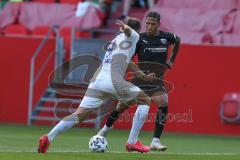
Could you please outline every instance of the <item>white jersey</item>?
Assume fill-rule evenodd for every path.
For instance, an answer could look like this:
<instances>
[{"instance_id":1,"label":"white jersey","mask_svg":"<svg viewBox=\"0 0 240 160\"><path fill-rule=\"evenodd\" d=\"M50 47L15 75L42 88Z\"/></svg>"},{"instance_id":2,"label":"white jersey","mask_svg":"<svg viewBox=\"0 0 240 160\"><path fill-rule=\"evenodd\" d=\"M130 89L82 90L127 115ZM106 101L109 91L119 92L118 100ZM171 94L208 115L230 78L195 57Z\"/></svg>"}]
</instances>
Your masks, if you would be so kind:
<instances>
[{"instance_id":1,"label":"white jersey","mask_svg":"<svg viewBox=\"0 0 240 160\"><path fill-rule=\"evenodd\" d=\"M135 86L129 82L125 81L124 78L125 72L128 65L131 61L131 59L134 54L136 48L136 44L139 38L139 36L137 32L131 29L131 36L127 37L124 33L122 33L112 40L108 48L102 63L93 77L86 93L80 105L81 106L87 108L96 108L100 106L104 103L104 100L110 96L116 98L121 101L129 101L133 99L138 95L141 90L139 87ZM105 110L109 110L106 107Z\"/></svg>"},{"instance_id":2,"label":"white jersey","mask_svg":"<svg viewBox=\"0 0 240 160\"><path fill-rule=\"evenodd\" d=\"M97 76L96 79L111 79L112 74L116 74L114 76L120 77L119 76L123 78L127 67L128 65L131 61L131 59L135 52L136 46L136 44L139 38L139 34L135 31L132 28L131 30L131 35L132 36L128 37L123 33L122 33L112 40L108 47L107 51L103 60L102 64L98 70L98 75L95 76ZM115 57L118 56L125 57L124 62L123 59L114 61L113 58Z\"/></svg>"}]
</instances>

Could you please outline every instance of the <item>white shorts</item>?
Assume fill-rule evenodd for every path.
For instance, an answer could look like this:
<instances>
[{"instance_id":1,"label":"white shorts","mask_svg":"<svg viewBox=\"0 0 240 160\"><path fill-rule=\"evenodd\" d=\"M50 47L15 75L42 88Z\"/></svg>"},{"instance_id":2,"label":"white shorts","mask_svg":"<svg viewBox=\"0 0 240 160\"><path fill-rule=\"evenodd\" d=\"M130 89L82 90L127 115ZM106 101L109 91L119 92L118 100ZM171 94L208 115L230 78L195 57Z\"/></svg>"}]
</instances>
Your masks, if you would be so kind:
<instances>
[{"instance_id":1,"label":"white shorts","mask_svg":"<svg viewBox=\"0 0 240 160\"><path fill-rule=\"evenodd\" d=\"M102 105L106 99L112 97L121 101L123 101L127 102L131 100L135 99L141 90L140 88L126 81L119 81L120 87L118 88L115 83L115 85L114 86L111 80L111 79L98 79L93 82L90 83L85 95L81 102L80 106L86 108L96 108ZM124 84L124 88L123 86Z\"/></svg>"}]
</instances>

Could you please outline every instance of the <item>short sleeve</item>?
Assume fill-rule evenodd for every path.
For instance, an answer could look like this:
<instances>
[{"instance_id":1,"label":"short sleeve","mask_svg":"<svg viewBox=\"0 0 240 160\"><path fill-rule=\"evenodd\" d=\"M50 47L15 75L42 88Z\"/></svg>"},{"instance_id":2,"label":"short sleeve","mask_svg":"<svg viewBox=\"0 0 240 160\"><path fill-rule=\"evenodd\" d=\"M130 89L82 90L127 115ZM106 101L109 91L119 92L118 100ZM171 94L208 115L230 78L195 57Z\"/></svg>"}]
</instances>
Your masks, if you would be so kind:
<instances>
[{"instance_id":1,"label":"short sleeve","mask_svg":"<svg viewBox=\"0 0 240 160\"><path fill-rule=\"evenodd\" d=\"M131 37L133 41L137 43L137 42L139 39L139 35L135 30L131 29Z\"/></svg>"},{"instance_id":2,"label":"short sleeve","mask_svg":"<svg viewBox=\"0 0 240 160\"><path fill-rule=\"evenodd\" d=\"M175 34L171 32L166 32L166 37L169 41L170 44L175 44L177 41L178 36Z\"/></svg>"}]
</instances>

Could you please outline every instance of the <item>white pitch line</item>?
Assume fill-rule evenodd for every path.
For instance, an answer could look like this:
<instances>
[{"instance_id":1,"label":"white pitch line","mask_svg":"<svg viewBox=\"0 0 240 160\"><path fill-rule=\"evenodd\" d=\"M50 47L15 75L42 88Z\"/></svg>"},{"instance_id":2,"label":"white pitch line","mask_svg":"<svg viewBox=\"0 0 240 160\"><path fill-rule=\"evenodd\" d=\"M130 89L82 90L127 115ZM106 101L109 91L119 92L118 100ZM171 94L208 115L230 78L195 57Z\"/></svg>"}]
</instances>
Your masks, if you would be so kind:
<instances>
[{"instance_id":1,"label":"white pitch line","mask_svg":"<svg viewBox=\"0 0 240 160\"><path fill-rule=\"evenodd\" d=\"M240 156L240 153L212 153L208 152L190 153L178 153L170 152L164 153L154 152L150 152L145 154L152 154L173 155L196 155L203 156L207 155L214 156L218 156L222 155L229 156ZM23 153L37 153L37 148L27 149L18 150L14 149L1 149L0 147L0 153L6 152ZM53 150L49 152L52 153L92 153L88 150ZM129 155L129 152L111 151L107 151L106 153L118 153L116 154L128 153ZM136 152L130 152L131 154L139 154Z\"/></svg>"}]
</instances>

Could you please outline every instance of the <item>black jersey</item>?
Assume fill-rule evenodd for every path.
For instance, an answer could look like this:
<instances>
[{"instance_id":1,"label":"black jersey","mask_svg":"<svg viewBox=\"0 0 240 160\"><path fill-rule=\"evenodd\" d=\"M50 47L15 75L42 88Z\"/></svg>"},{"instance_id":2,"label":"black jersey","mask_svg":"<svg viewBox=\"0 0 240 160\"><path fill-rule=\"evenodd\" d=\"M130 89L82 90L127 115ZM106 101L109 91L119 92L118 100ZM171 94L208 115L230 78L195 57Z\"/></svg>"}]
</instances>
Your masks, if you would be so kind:
<instances>
[{"instance_id":1,"label":"black jersey","mask_svg":"<svg viewBox=\"0 0 240 160\"><path fill-rule=\"evenodd\" d=\"M177 37L174 33L159 31L159 34L153 37L148 36L146 33L146 32L140 34L139 40L137 44L136 51L137 55L138 53L139 62L154 62L162 64L166 64L167 58L168 49L169 45L176 43Z\"/></svg>"},{"instance_id":2,"label":"black jersey","mask_svg":"<svg viewBox=\"0 0 240 160\"><path fill-rule=\"evenodd\" d=\"M140 33L140 35L139 40L137 44L135 53L138 55L139 62L153 62L153 63L165 65L167 61L169 44L170 45L173 44L175 44L177 40L177 36L173 33L160 31L159 32L156 36L152 37L148 36L146 32ZM146 71L146 67L148 71L149 72L153 72L157 74L158 76L162 76L162 73L159 73L163 70L162 69L158 69L157 65L152 64L152 67L150 63L145 63L145 65L140 65L139 63L139 68Z\"/></svg>"}]
</instances>

